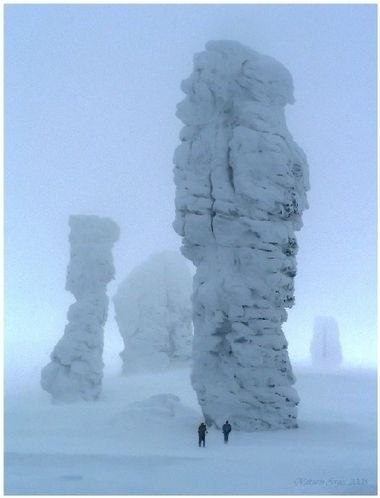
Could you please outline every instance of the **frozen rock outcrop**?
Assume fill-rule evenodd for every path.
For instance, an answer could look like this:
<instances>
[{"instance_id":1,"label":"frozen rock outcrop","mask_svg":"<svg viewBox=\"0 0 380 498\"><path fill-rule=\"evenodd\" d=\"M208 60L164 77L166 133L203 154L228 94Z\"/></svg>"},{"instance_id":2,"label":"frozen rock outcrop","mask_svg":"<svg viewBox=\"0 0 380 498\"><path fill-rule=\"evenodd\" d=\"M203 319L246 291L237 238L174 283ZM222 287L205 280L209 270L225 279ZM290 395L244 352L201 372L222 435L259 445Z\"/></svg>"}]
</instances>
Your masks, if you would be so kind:
<instances>
[{"instance_id":1,"label":"frozen rock outcrop","mask_svg":"<svg viewBox=\"0 0 380 498\"><path fill-rule=\"evenodd\" d=\"M339 368L342 362L342 352L339 335L339 328L337 322L333 317L320 316L315 318L313 335L310 346L311 357L313 366L323 369L334 369Z\"/></svg>"},{"instance_id":2,"label":"frozen rock outcrop","mask_svg":"<svg viewBox=\"0 0 380 498\"><path fill-rule=\"evenodd\" d=\"M297 244L294 232L302 227L301 213L307 207L308 167L305 155L293 140L286 126L284 110L285 104L294 102L292 76L279 62L234 42L214 41L207 43L205 51L195 56L193 74L181 84L186 97L177 107L177 115L185 125L181 132L181 142L174 155L174 176L176 187L176 217L173 227L183 239L182 253L197 266L194 282L193 305L194 337L192 382L207 423L220 427L227 418L235 429L248 431L296 427L298 396L292 385L295 381L288 356L287 343L281 327L287 316L285 309L293 305Z\"/></svg>"},{"instance_id":3,"label":"frozen rock outcrop","mask_svg":"<svg viewBox=\"0 0 380 498\"><path fill-rule=\"evenodd\" d=\"M108 298L106 294L106 286L114 277L114 270L112 254L112 247L119 237L119 228L112 220L95 216L78 215L70 217L69 222L71 230L69 238L71 246L71 257L67 272L66 289L74 295L76 302L70 306L67 316L68 320L64 334L55 347L51 355L51 362L41 371L41 386L52 395L53 399L58 401L95 400L100 395L103 372L102 354L103 350L103 327L106 321L108 308Z\"/></svg>"},{"instance_id":4,"label":"frozen rock outcrop","mask_svg":"<svg viewBox=\"0 0 380 498\"><path fill-rule=\"evenodd\" d=\"M179 252L173 251L163 251L152 256L132 271L121 285L113 299L116 313L115 317L125 346L124 350L120 355L123 361L123 373L131 373L142 371L163 370L189 362L191 357L192 337L192 318L191 304L192 278L186 262Z\"/></svg>"}]
</instances>

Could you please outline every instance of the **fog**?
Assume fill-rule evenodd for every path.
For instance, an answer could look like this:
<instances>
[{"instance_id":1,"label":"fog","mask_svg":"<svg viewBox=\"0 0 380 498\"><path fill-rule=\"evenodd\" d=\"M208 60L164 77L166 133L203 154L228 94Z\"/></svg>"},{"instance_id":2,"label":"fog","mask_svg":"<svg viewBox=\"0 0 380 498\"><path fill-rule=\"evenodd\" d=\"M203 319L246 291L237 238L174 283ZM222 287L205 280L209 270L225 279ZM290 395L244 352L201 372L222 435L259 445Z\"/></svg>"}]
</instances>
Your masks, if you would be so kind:
<instances>
[{"instance_id":1,"label":"fog","mask_svg":"<svg viewBox=\"0 0 380 498\"><path fill-rule=\"evenodd\" d=\"M114 250L116 279L108 288L111 297L128 272L156 251L179 248L180 240L171 227L174 216L173 154L181 126L175 115L176 104L183 98L179 83L192 72L192 57L211 39L232 39L277 59L288 68L294 79L296 103L286 109L288 128L308 156L310 171L309 210L304 213L304 227L299 234L298 273L295 280L296 303L285 326L291 361L307 362L315 316L334 316L339 326L345 364L375 365L376 357L376 5L6 5L5 10L5 350L6 384L13 387L39 382L39 372L65 328L67 307L74 299L64 288L69 255L68 222L69 214L94 214L111 217L121 227L121 237ZM111 308L105 330L105 368L116 371L122 367L118 354L123 348Z\"/></svg>"}]
</instances>

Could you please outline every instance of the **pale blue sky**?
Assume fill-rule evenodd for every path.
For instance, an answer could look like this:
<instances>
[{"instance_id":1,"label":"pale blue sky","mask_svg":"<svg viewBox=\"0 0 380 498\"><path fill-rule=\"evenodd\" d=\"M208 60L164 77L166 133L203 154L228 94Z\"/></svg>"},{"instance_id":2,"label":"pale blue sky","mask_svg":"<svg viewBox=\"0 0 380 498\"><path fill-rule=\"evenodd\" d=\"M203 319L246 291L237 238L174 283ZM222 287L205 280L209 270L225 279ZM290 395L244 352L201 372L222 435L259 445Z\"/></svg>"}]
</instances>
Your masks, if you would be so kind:
<instances>
[{"instance_id":1,"label":"pale blue sky","mask_svg":"<svg viewBox=\"0 0 380 498\"><path fill-rule=\"evenodd\" d=\"M176 104L182 99L179 82L191 73L193 53L201 51L208 39L232 39L279 59L293 74L296 104L287 108L288 128L309 157L311 189L309 194L310 210L304 214L304 228L298 235L300 248L296 281L296 306L290 311L286 331L292 360L306 358L315 315L333 315L339 323L344 353L352 361L375 361L376 301L376 5L118 5L9 5L5 7L5 224L6 366L21 377L27 373L23 361L41 367L65 328L67 307L74 300L64 289L69 252L67 216L78 213L112 217L121 227L122 236L114 251L118 279L109 286L111 295L129 270L156 250L179 247L181 241L171 228L174 212L174 187L172 179L172 158L182 124L174 116ZM106 330L106 361L120 362L115 353L122 348L114 323L112 308Z\"/></svg>"}]
</instances>

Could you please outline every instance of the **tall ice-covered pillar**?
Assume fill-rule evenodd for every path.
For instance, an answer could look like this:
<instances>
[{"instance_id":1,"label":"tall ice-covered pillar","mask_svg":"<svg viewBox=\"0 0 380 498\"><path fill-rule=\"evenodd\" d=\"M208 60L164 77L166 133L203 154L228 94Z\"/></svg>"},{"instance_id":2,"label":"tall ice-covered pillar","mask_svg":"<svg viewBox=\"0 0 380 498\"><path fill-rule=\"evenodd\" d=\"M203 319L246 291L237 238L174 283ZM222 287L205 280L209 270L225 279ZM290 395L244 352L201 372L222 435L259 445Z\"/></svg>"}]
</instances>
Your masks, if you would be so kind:
<instances>
[{"instance_id":1,"label":"tall ice-covered pillar","mask_svg":"<svg viewBox=\"0 0 380 498\"><path fill-rule=\"evenodd\" d=\"M68 320L63 337L59 341L51 354L51 361L41 372L41 386L51 394L54 400L64 401L87 400L94 400L100 396L103 373L103 327L106 321L109 300L106 294L106 286L114 277L114 270L112 254L112 247L119 237L119 228L112 220L95 216L78 215L70 217L69 223L71 230L69 238L71 247L70 261L67 272L66 289L74 295L76 302L70 306L67 316Z\"/></svg>"},{"instance_id":2,"label":"tall ice-covered pillar","mask_svg":"<svg viewBox=\"0 0 380 498\"><path fill-rule=\"evenodd\" d=\"M305 155L293 140L286 126L284 110L285 104L294 102L292 77L285 67L271 57L262 55L235 42L215 41L207 43L206 50L194 57L194 72L181 84L186 97L177 107L177 115L185 125L181 132L181 142L175 153L176 218L173 227L182 238L182 253L197 266L194 279L193 308L194 333L192 382L207 423L220 427L227 417L235 429L249 431L296 427L298 396L292 385L295 381L289 360L282 324L287 318L286 308L293 306L297 244L294 232L302 227L301 214L307 206L308 167Z\"/></svg>"}]
</instances>

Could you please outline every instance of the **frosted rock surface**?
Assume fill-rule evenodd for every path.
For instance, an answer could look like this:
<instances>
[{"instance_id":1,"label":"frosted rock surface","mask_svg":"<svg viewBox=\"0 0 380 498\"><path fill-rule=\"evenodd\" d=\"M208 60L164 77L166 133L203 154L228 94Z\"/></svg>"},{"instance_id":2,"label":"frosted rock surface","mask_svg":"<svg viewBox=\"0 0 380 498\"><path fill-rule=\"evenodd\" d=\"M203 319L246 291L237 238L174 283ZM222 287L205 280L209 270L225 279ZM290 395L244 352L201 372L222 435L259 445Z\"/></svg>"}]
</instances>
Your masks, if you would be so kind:
<instances>
[{"instance_id":1,"label":"frosted rock surface","mask_svg":"<svg viewBox=\"0 0 380 498\"><path fill-rule=\"evenodd\" d=\"M74 295L76 302L70 306L67 314L68 322L63 336L55 347L51 355L51 362L41 371L41 386L52 395L53 399L61 401L90 400L96 399L100 395L103 372L102 354L103 350L103 327L107 319L108 299L106 292L107 283L114 278L114 270L112 254L112 247L119 237L119 228L112 220L95 216L78 215L70 217L69 222L71 230L69 238L71 247L70 262L67 270L66 289Z\"/></svg>"},{"instance_id":2,"label":"frosted rock surface","mask_svg":"<svg viewBox=\"0 0 380 498\"><path fill-rule=\"evenodd\" d=\"M310 346L310 350L312 362L315 367L329 370L339 368L342 362L342 352L339 335L339 328L337 322L333 317L320 316L315 318L313 336Z\"/></svg>"},{"instance_id":3,"label":"frosted rock surface","mask_svg":"<svg viewBox=\"0 0 380 498\"><path fill-rule=\"evenodd\" d=\"M173 251L163 251L152 256L146 261L133 270L119 287L117 292L113 299L116 313L115 317L124 342L125 348L121 355L124 373L165 370L171 367L186 364L190 361L192 342L192 316L191 305L192 277L185 261L179 252Z\"/></svg>"},{"instance_id":4,"label":"frosted rock surface","mask_svg":"<svg viewBox=\"0 0 380 498\"><path fill-rule=\"evenodd\" d=\"M298 396L292 385L295 381L288 356L287 345L281 326L288 317L285 309L293 305L297 244L294 232L302 227L301 214L307 206L306 192L309 186L306 156L293 140L286 126L284 106L294 101L291 75L280 63L234 42L217 41L207 43L206 50L194 57L194 72L181 84L186 97L177 107L177 115L185 125L181 132L181 142L174 155L174 176L176 187L176 217L173 227L182 238L182 253L198 267L194 279L193 307L194 337L192 382L207 423L220 427L227 418L234 428L248 431L296 427Z\"/></svg>"}]
</instances>

